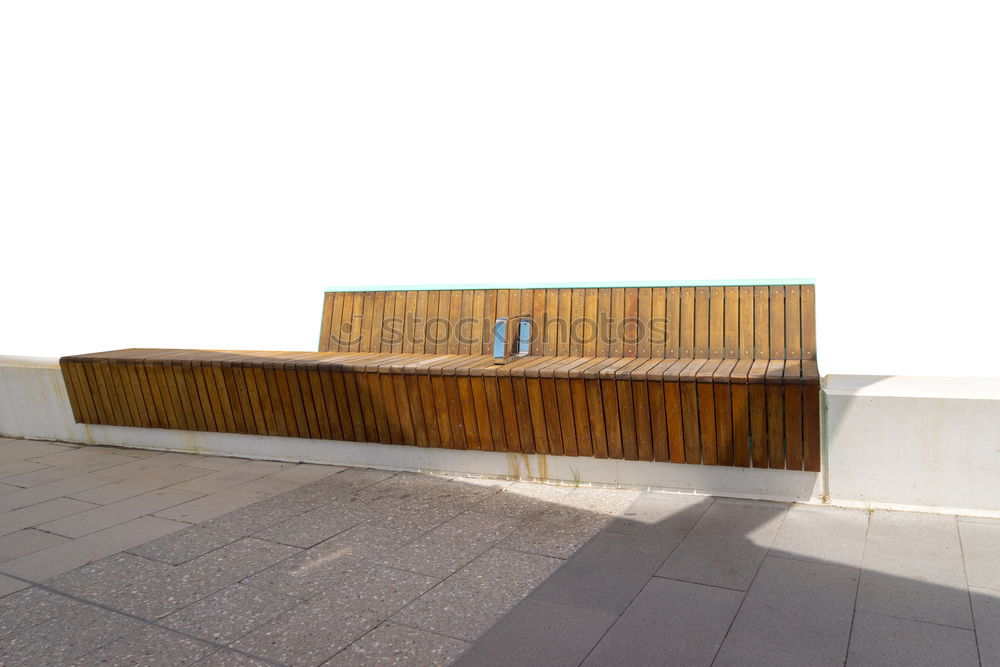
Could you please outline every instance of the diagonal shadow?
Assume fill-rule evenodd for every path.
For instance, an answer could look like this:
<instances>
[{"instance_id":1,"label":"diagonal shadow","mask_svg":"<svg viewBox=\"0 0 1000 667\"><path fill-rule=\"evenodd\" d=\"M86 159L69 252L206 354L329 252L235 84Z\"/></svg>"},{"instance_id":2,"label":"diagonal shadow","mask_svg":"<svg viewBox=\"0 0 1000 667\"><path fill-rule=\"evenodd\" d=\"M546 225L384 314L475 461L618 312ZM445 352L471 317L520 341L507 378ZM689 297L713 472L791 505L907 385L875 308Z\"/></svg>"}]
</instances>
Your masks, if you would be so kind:
<instances>
[{"instance_id":1,"label":"diagonal shadow","mask_svg":"<svg viewBox=\"0 0 1000 667\"><path fill-rule=\"evenodd\" d=\"M487 632L454 665L725 665L890 664L979 665L980 661L972 609L979 624L979 645L986 645L982 665L1000 660L1000 590L968 587L956 517L840 509L767 502L644 494ZM993 531L993 540L1000 536L1000 526L965 524L970 533ZM994 565L991 582L1000 581L1000 574ZM986 580L981 567L974 576Z\"/></svg>"},{"instance_id":2,"label":"diagonal shadow","mask_svg":"<svg viewBox=\"0 0 1000 667\"><path fill-rule=\"evenodd\" d=\"M955 517L847 510L767 502L649 493L639 495L625 511L607 521L586 490L518 482L501 490L488 482L349 468L335 475L107 558L0 599L0 659L9 664L88 664L152 628L181 644L206 644L221 657L283 664L377 664L402 658L413 664L439 663L458 655L458 665L833 664L978 664L973 606L987 665L1000 651L984 622L1000 629L1000 597L981 565L967 577L976 584L971 601ZM207 611L210 618L254 618L236 633L208 637L170 620ZM288 606L268 614L232 593L249 589L281 599ZM967 523L977 551L1000 526ZM167 644L148 648L149 655L167 664ZM547 563L569 556L555 571Z\"/></svg>"}]
</instances>

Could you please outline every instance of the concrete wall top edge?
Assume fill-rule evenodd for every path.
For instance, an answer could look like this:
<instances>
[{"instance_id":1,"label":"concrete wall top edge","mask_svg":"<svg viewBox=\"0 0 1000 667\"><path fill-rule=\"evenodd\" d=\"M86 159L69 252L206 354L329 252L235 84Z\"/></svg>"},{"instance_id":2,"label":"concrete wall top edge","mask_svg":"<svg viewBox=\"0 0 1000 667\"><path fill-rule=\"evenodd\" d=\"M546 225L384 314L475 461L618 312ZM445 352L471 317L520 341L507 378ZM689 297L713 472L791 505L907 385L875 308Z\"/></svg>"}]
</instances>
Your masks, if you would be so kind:
<instances>
[{"instance_id":1,"label":"concrete wall top edge","mask_svg":"<svg viewBox=\"0 0 1000 667\"><path fill-rule=\"evenodd\" d=\"M832 396L862 396L951 399L992 400L1000 400L1000 378L891 376L857 375L828 375L823 378L823 386L826 394Z\"/></svg>"},{"instance_id":2,"label":"concrete wall top edge","mask_svg":"<svg viewBox=\"0 0 1000 667\"><path fill-rule=\"evenodd\" d=\"M58 368L59 364L58 359L48 357L26 356L0 355L0 367L50 368Z\"/></svg>"}]
</instances>

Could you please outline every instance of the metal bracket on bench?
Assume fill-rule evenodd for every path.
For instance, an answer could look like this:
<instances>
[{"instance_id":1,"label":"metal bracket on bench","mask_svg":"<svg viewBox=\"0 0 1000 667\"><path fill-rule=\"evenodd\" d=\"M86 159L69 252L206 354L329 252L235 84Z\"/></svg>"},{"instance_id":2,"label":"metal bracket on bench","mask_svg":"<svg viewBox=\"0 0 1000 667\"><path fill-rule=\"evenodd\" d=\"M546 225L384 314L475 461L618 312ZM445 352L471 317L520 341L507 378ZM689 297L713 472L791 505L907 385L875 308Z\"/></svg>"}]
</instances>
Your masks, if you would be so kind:
<instances>
[{"instance_id":1,"label":"metal bracket on bench","mask_svg":"<svg viewBox=\"0 0 1000 667\"><path fill-rule=\"evenodd\" d=\"M519 315L505 318L498 318L494 325L494 364L504 364L529 354L531 335L531 320L530 315Z\"/></svg>"}]
</instances>

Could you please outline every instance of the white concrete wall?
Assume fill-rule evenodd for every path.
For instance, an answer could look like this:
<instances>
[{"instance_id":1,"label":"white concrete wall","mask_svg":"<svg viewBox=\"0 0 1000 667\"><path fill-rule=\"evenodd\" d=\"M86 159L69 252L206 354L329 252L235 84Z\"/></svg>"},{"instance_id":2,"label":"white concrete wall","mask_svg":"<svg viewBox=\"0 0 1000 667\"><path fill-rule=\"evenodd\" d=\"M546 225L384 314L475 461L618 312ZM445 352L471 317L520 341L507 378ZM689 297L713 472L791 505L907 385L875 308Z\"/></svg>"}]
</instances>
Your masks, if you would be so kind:
<instances>
[{"instance_id":1,"label":"white concrete wall","mask_svg":"<svg viewBox=\"0 0 1000 667\"><path fill-rule=\"evenodd\" d=\"M826 421L826 469L832 501L859 506L932 507L942 509L1000 511L1000 380L976 378L937 378L833 375L826 378L824 385Z\"/></svg>"},{"instance_id":2,"label":"white concrete wall","mask_svg":"<svg viewBox=\"0 0 1000 667\"><path fill-rule=\"evenodd\" d=\"M830 376L825 380L824 467L822 474L538 455L525 455L348 442L75 424L58 366L54 359L0 357L0 435L7 436L262 458L399 469L661 489L670 491L868 507L947 511L1000 517L1000 381L854 376Z\"/></svg>"}]
</instances>

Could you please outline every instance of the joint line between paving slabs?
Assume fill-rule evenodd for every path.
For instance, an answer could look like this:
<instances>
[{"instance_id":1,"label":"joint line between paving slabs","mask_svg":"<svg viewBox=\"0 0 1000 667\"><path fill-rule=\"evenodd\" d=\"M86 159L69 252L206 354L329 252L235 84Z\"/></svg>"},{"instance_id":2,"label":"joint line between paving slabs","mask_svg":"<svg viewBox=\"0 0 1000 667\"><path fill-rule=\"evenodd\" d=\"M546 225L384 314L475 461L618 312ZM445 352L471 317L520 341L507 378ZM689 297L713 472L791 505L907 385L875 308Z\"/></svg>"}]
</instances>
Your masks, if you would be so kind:
<instances>
[{"instance_id":1,"label":"joint line between paving slabs","mask_svg":"<svg viewBox=\"0 0 1000 667\"><path fill-rule=\"evenodd\" d=\"M976 650L980 665L984 664L982 658L978 636L978 629L976 623L976 616L972 602L972 591L968 581L968 570L965 558L964 549L964 544L961 531L961 523L956 515L955 519L955 527L958 538L963 565L963 573L965 580L966 589L969 600L969 607L973 625L973 632L976 638Z\"/></svg>"},{"instance_id":2,"label":"joint line between paving slabs","mask_svg":"<svg viewBox=\"0 0 1000 667\"><path fill-rule=\"evenodd\" d=\"M605 630L580 662L581 665L585 662L618 621L625 613L649 582L658 577L655 573L659 570L674 552L694 529L714 502L714 497L709 504L695 522L686 530L681 538L665 555L649 579L636 593L609 627ZM623 514L628 508L619 512L619 516ZM615 532L602 529L602 532Z\"/></svg>"},{"instance_id":3,"label":"joint line between paving slabs","mask_svg":"<svg viewBox=\"0 0 1000 667\"><path fill-rule=\"evenodd\" d=\"M749 582L738 607L729 624L726 631L723 635L718 647L713 657L712 664L718 659L719 654L727 639L747 597L752 586L764 562L769 556L773 543L788 515L788 506L786 506L780 521L769 542L762 558Z\"/></svg>"}]
</instances>

